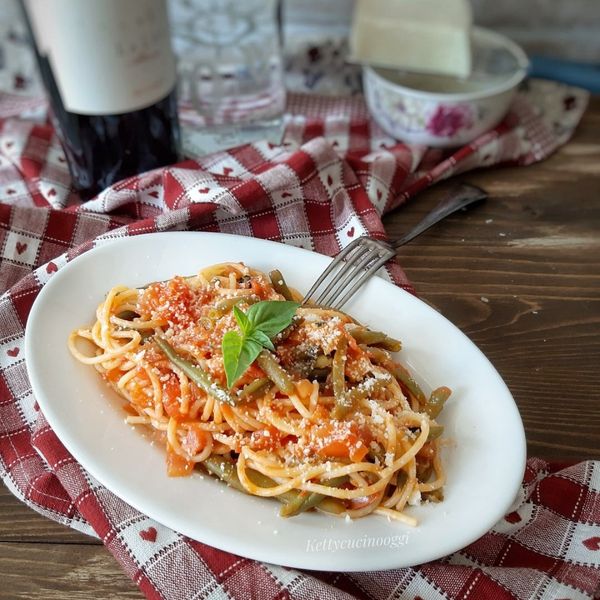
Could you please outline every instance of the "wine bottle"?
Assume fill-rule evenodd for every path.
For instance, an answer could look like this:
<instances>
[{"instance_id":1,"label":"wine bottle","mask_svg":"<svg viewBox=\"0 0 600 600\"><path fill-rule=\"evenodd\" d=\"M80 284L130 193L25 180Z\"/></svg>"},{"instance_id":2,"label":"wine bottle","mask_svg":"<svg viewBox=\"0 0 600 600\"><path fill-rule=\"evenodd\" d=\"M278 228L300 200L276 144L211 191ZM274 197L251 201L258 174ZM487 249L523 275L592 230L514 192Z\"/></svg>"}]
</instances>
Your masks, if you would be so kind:
<instances>
[{"instance_id":1,"label":"wine bottle","mask_svg":"<svg viewBox=\"0 0 600 600\"><path fill-rule=\"evenodd\" d=\"M74 184L82 199L89 199L118 180L154 168L177 162L179 157L180 135L177 115L175 59L171 47L166 0L22 0L23 12L30 32L42 79L50 100L52 119L62 143Z\"/></svg>"}]
</instances>

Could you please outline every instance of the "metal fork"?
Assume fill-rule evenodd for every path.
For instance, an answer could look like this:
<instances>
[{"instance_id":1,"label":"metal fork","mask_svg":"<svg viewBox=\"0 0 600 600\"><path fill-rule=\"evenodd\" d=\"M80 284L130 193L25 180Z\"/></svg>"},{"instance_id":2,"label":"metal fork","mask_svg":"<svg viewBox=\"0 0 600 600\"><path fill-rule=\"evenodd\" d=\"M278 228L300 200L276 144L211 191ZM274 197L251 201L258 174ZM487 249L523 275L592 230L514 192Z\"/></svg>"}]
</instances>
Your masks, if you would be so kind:
<instances>
[{"instance_id":1,"label":"metal fork","mask_svg":"<svg viewBox=\"0 0 600 600\"><path fill-rule=\"evenodd\" d=\"M389 260L397 254L396 250L451 214L472 204L486 199L487 195L485 191L475 186L461 183L412 229L398 240L386 242L364 236L355 240L342 250L316 281L304 297L302 304L311 301L318 305L339 309L359 290L361 286Z\"/></svg>"}]
</instances>

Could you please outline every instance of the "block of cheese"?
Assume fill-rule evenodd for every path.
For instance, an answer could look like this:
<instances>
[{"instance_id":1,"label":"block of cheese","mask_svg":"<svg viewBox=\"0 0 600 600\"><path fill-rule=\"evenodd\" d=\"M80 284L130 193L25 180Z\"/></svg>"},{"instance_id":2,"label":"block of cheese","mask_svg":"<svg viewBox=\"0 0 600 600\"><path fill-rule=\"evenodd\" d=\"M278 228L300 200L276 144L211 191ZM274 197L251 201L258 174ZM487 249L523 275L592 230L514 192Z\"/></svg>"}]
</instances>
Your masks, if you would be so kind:
<instances>
[{"instance_id":1,"label":"block of cheese","mask_svg":"<svg viewBox=\"0 0 600 600\"><path fill-rule=\"evenodd\" d=\"M360 63L409 71L466 77L470 74L472 65L470 39L472 23L472 10L468 0L357 0L355 6L350 41L351 59Z\"/></svg>"}]
</instances>

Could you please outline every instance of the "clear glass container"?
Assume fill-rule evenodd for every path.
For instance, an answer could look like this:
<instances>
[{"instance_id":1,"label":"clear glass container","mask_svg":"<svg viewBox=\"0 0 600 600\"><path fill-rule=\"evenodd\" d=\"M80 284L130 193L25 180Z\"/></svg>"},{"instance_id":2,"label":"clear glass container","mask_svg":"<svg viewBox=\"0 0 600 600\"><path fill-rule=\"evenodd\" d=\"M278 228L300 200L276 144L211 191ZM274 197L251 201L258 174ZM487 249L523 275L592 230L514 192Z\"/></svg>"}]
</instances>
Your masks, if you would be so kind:
<instances>
[{"instance_id":1,"label":"clear glass container","mask_svg":"<svg viewBox=\"0 0 600 600\"><path fill-rule=\"evenodd\" d=\"M200 126L196 132L215 139L224 134L228 139L235 130L243 137L243 131L277 127L281 124L285 103L285 90L279 26L279 2L275 0L170 0L173 45L178 58L179 98L184 108L184 122L195 122Z\"/></svg>"}]
</instances>

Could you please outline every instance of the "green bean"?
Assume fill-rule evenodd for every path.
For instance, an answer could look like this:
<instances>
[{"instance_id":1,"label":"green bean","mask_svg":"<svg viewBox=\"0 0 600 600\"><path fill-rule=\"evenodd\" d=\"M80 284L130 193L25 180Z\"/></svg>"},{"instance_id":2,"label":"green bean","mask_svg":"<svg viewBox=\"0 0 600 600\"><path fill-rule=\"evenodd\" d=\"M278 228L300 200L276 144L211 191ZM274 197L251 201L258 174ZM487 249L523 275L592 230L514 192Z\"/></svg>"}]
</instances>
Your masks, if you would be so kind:
<instances>
[{"instance_id":1,"label":"green bean","mask_svg":"<svg viewBox=\"0 0 600 600\"><path fill-rule=\"evenodd\" d=\"M180 356L170 345L167 341L155 335L154 339L156 343L172 364L178 368L198 386L211 396L220 402L223 402L233 406L237 405L237 400L224 388L212 380L209 374L204 371L197 365Z\"/></svg>"},{"instance_id":2,"label":"green bean","mask_svg":"<svg viewBox=\"0 0 600 600\"><path fill-rule=\"evenodd\" d=\"M414 379L407 369L398 364L394 364L389 370L395 378L403 384L418 401L422 407L427 401L424 393L419 385Z\"/></svg>"},{"instance_id":3,"label":"green bean","mask_svg":"<svg viewBox=\"0 0 600 600\"><path fill-rule=\"evenodd\" d=\"M391 357L385 350L378 348L368 346L367 351L374 362L383 366L388 369L397 380L407 388L410 392L418 401L421 406L427 403L426 397L420 386L414 379L408 370L401 365L392 361Z\"/></svg>"},{"instance_id":4,"label":"green bean","mask_svg":"<svg viewBox=\"0 0 600 600\"><path fill-rule=\"evenodd\" d=\"M212 455L200 463L211 473L232 487L244 493L248 493L239 480L235 463L228 457L220 455ZM268 488L278 485L274 480L253 469L247 469L246 472L250 480L257 486ZM276 497L281 503L288 503L293 501L297 501L298 492L292 490Z\"/></svg>"},{"instance_id":5,"label":"green bean","mask_svg":"<svg viewBox=\"0 0 600 600\"><path fill-rule=\"evenodd\" d=\"M284 518L291 517L314 508L318 504L326 497L320 494L307 492L308 491L300 491L296 498L289 503L283 505L279 511L279 516Z\"/></svg>"},{"instance_id":6,"label":"green bean","mask_svg":"<svg viewBox=\"0 0 600 600\"><path fill-rule=\"evenodd\" d=\"M392 362L390 355L384 350L379 348L369 346L366 349L374 362L383 366L388 369L397 380L416 398L423 410L433 418L441 411L441 406L435 414L429 412L427 408L428 402L422 389L412 376L408 370L400 364ZM441 399L434 396L434 404ZM433 412L433 403L430 408ZM449 388L439 388L439 390L445 389ZM438 393L438 390L433 391ZM448 389L448 396L450 391ZM442 402L446 400L447 396Z\"/></svg>"},{"instance_id":7,"label":"green bean","mask_svg":"<svg viewBox=\"0 0 600 600\"><path fill-rule=\"evenodd\" d=\"M343 407L338 408L338 405L334 408L333 413L334 418L341 418L349 411L353 409L356 404L361 400L369 397L377 393L390 380L382 379L372 379L366 380L369 382L366 386L364 382L346 391Z\"/></svg>"},{"instance_id":8,"label":"green bean","mask_svg":"<svg viewBox=\"0 0 600 600\"><path fill-rule=\"evenodd\" d=\"M217 455L212 455L204 460L201 464L211 473L232 487L242 492L246 493L245 489L242 485L238 477L235 465L232 461L223 456Z\"/></svg>"},{"instance_id":9,"label":"green bean","mask_svg":"<svg viewBox=\"0 0 600 600\"><path fill-rule=\"evenodd\" d=\"M388 368L392 365L393 361L391 355L385 350L377 347L369 346L362 344L359 346L368 353L372 361L385 367Z\"/></svg>"},{"instance_id":10,"label":"green bean","mask_svg":"<svg viewBox=\"0 0 600 600\"><path fill-rule=\"evenodd\" d=\"M209 317L214 319L219 318L225 315L237 305L244 302L250 305L259 302L260 298L253 294L249 295L243 295L226 298L217 303L209 312Z\"/></svg>"},{"instance_id":11,"label":"green bean","mask_svg":"<svg viewBox=\"0 0 600 600\"><path fill-rule=\"evenodd\" d=\"M428 436L427 441L431 441L441 436L444 430L443 426L435 423L431 423Z\"/></svg>"},{"instance_id":12,"label":"green bean","mask_svg":"<svg viewBox=\"0 0 600 600\"><path fill-rule=\"evenodd\" d=\"M422 408L422 411L429 415L430 418L436 418L443 408L445 403L451 394L451 390L447 387L443 386L434 390L431 394L429 399Z\"/></svg>"},{"instance_id":13,"label":"green bean","mask_svg":"<svg viewBox=\"0 0 600 600\"><path fill-rule=\"evenodd\" d=\"M273 270L269 273L269 277L272 285L276 292L283 296L287 301L293 301L294 298L289 288L286 283L284 278L282 274L279 270Z\"/></svg>"},{"instance_id":14,"label":"green bean","mask_svg":"<svg viewBox=\"0 0 600 600\"><path fill-rule=\"evenodd\" d=\"M292 333L295 329L298 323L298 318L294 317L291 324L275 336L274 340L276 343L280 343L288 339L288 338Z\"/></svg>"},{"instance_id":15,"label":"green bean","mask_svg":"<svg viewBox=\"0 0 600 600\"><path fill-rule=\"evenodd\" d=\"M294 500L286 504L281 508L279 513L281 517L290 517L307 511L319 505L328 496L314 492L301 491ZM348 480L347 476L343 476L320 482L325 486L338 488Z\"/></svg>"},{"instance_id":16,"label":"green bean","mask_svg":"<svg viewBox=\"0 0 600 600\"><path fill-rule=\"evenodd\" d=\"M371 396L380 391L382 387L390 382L392 378L379 378L375 379L371 378L361 383L348 391L347 394L352 406L358 401Z\"/></svg>"},{"instance_id":17,"label":"green bean","mask_svg":"<svg viewBox=\"0 0 600 600\"><path fill-rule=\"evenodd\" d=\"M231 459L225 456L213 455L206 459L201 463L208 471L232 487L244 493L248 493L240 481L237 472L235 464ZM272 479L253 469L246 469L247 476L254 484L261 487L268 488L278 485L278 483ZM288 505L292 505L297 506L301 504L301 495L305 493L295 490L291 490L274 497L279 501L285 505L282 510ZM329 512L335 512L339 507L335 506L333 502L329 502L325 505L330 509ZM334 499L324 497L323 502ZM309 508L319 504L318 502ZM285 516L292 516L290 513Z\"/></svg>"},{"instance_id":18,"label":"green bean","mask_svg":"<svg viewBox=\"0 0 600 600\"><path fill-rule=\"evenodd\" d=\"M265 377L263 378L259 378L244 386L244 388L239 392L238 396L245 400L250 400L259 394L264 394L269 388L273 384L269 378Z\"/></svg>"},{"instance_id":19,"label":"green bean","mask_svg":"<svg viewBox=\"0 0 600 600\"><path fill-rule=\"evenodd\" d=\"M311 380L315 379L320 380L325 380L331 371L332 359L329 357L321 354L316 357L308 374L308 378Z\"/></svg>"},{"instance_id":20,"label":"green bean","mask_svg":"<svg viewBox=\"0 0 600 600\"><path fill-rule=\"evenodd\" d=\"M257 486L267 488L279 485L277 482L257 471L253 469L246 469L246 475L251 482ZM283 504L286 504L296 500L299 492L295 490L291 490L278 495L274 497Z\"/></svg>"},{"instance_id":21,"label":"green bean","mask_svg":"<svg viewBox=\"0 0 600 600\"><path fill-rule=\"evenodd\" d=\"M341 515L347 512L347 508L343 501L339 499L330 497L326 497L315 507L319 510L326 513L336 515Z\"/></svg>"},{"instance_id":22,"label":"green bean","mask_svg":"<svg viewBox=\"0 0 600 600\"><path fill-rule=\"evenodd\" d=\"M347 356L347 338L343 335L338 342L332 365L332 382L335 399L335 407L333 413L334 418L338 419L343 418L352 406L352 400L348 396L346 392L345 371L345 367Z\"/></svg>"},{"instance_id":23,"label":"green bean","mask_svg":"<svg viewBox=\"0 0 600 600\"><path fill-rule=\"evenodd\" d=\"M319 369L324 369L328 367L331 367L332 363L332 359L329 357L322 354L318 356L315 358L314 368Z\"/></svg>"},{"instance_id":24,"label":"green bean","mask_svg":"<svg viewBox=\"0 0 600 600\"><path fill-rule=\"evenodd\" d=\"M279 364L273 355L268 350L264 350L258 355L257 360L258 364L268 377L283 394L290 395L295 392L295 387L289 375Z\"/></svg>"},{"instance_id":25,"label":"green bean","mask_svg":"<svg viewBox=\"0 0 600 600\"><path fill-rule=\"evenodd\" d=\"M386 335L384 332L372 331L366 328L355 328L349 331L350 335L360 344L364 344L370 346L378 346L383 348L392 352L398 352L401 350L402 346L400 341Z\"/></svg>"}]
</instances>

